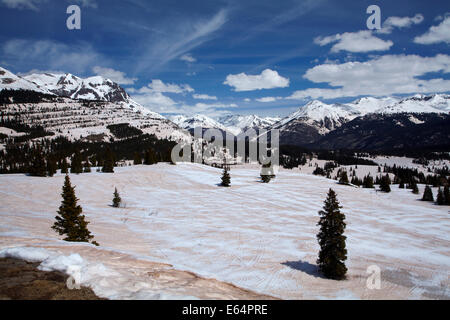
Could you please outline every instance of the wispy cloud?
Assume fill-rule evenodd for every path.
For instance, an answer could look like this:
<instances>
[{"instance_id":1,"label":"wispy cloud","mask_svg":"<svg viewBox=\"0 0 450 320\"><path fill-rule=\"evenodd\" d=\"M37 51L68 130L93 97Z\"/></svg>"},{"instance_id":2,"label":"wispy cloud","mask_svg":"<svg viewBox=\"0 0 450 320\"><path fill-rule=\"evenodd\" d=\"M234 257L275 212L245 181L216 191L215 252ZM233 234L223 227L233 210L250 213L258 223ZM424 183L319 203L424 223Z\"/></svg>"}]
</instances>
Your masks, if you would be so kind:
<instances>
[{"instance_id":1,"label":"wispy cloud","mask_svg":"<svg viewBox=\"0 0 450 320\"><path fill-rule=\"evenodd\" d=\"M235 44L238 44L249 39L260 35L268 31L272 31L277 28L277 27L292 21L300 17L305 15L309 12L315 8L319 7L326 0L296 0L293 5L278 14L273 15L270 19L264 21L264 22L247 29L240 38L235 39Z\"/></svg>"},{"instance_id":2,"label":"wispy cloud","mask_svg":"<svg viewBox=\"0 0 450 320\"><path fill-rule=\"evenodd\" d=\"M79 4L83 7L90 8L98 8L98 4L97 4L96 0L65 0L73 4Z\"/></svg>"},{"instance_id":3,"label":"wispy cloud","mask_svg":"<svg viewBox=\"0 0 450 320\"><path fill-rule=\"evenodd\" d=\"M39 11L39 5L48 1L49 0L1 0L2 4L9 8L23 10L21 9L26 9L35 11Z\"/></svg>"},{"instance_id":4,"label":"wispy cloud","mask_svg":"<svg viewBox=\"0 0 450 320\"><path fill-rule=\"evenodd\" d=\"M23 65L30 64L36 67L43 69L64 70L78 74L90 70L94 66L99 64L100 62L107 63L107 59L93 49L90 44L83 42L79 42L69 45L63 43L50 40L36 40L14 39L5 42L1 48L4 57L14 62L18 65Z\"/></svg>"},{"instance_id":5,"label":"wispy cloud","mask_svg":"<svg viewBox=\"0 0 450 320\"><path fill-rule=\"evenodd\" d=\"M202 19L178 21L167 26L168 30L165 36L157 35L148 42L152 43L148 47L144 49L145 54L138 60L140 61L136 66L136 73L149 71L151 72L160 69L169 62L186 54L193 49L201 45L210 39L214 33L220 29L227 22L227 10L222 9L209 19Z\"/></svg>"},{"instance_id":6,"label":"wispy cloud","mask_svg":"<svg viewBox=\"0 0 450 320\"><path fill-rule=\"evenodd\" d=\"M184 61L188 63L193 63L197 61L191 54L185 54L180 57L181 62L182 61Z\"/></svg>"}]
</instances>

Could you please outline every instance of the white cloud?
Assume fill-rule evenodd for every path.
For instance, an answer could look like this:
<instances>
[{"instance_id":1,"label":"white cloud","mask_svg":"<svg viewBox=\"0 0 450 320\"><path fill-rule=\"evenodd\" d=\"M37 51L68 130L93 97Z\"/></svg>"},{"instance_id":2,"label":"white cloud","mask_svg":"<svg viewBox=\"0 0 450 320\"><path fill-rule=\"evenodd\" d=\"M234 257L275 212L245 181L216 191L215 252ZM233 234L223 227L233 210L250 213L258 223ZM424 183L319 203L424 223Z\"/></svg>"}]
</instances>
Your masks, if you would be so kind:
<instances>
[{"instance_id":1,"label":"white cloud","mask_svg":"<svg viewBox=\"0 0 450 320\"><path fill-rule=\"evenodd\" d=\"M439 15L435 17L434 21L441 21L447 18L448 17L450 17L450 12L447 12L443 15Z\"/></svg>"},{"instance_id":2,"label":"white cloud","mask_svg":"<svg viewBox=\"0 0 450 320\"><path fill-rule=\"evenodd\" d=\"M393 31L394 28L408 28L414 25L422 23L425 17L421 14L417 14L413 17L398 17L394 16L387 18L383 24L382 29L377 31L378 33L389 34Z\"/></svg>"},{"instance_id":3,"label":"white cloud","mask_svg":"<svg viewBox=\"0 0 450 320\"><path fill-rule=\"evenodd\" d=\"M279 75L277 71L274 71L270 69L266 69L259 75L248 75L244 73L233 75L228 75L225 82L222 84L228 85L234 88L234 91L249 91L265 89L280 88L288 87L290 82L288 78L285 78Z\"/></svg>"},{"instance_id":4,"label":"white cloud","mask_svg":"<svg viewBox=\"0 0 450 320\"><path fill-rule=\"evenodd\" d=\"M249 102L252 100L249 98L245 98L244 100L245 102Z\"/></svg>"},{"instance_id":5,"label":"white cloud","mask_svg":"<svg viewBox=\"0 0 450 320\"><path fill-rule=\"evenodd\" d=\"M111 80L121 85L128 85L135 84L133 83L139 79L136 78L127 78L125 73L120 71L115 70L111 68L105 68L97 66L96 66L92 69L95 74Z\"/></svg>"},{"instance_id":6,"label":"white cloud","mask_svg":"<svg viewBox=\"0 0 450 320\"><path fill-rule=\"evenodd\" d=\"M136 92L141 93L150 93L154 92L165 93L172 93L179 94L189 92L194 92L193 88L187 84L177 85L178 84L164 83L162 80L158 79L152 79L152 82L147 85L146 87L142 87L141 89L136 90Z\"/></svg>"},{"instance_id":7,"label":"white cloud","mask_svg":"<svg viewBox=\"0 0 450 320\"><path fill-rule=\"evenodd\" d=\"M132 98L137 102L155 112L161 113L165 113L178 112L177 103L169 97L165 96L160 92L147 92L139 94L133 95Z\"/></svg>"},{"instance_id":8,"label":"white cloud","mask_svg":"<svg viewBox=\"0 0 450 320\"><path fill-rule=\"evenodd\" d=\"M440 54L433 57L423 57L415 55L386 55L364 62L348 62L340 64L324 64L313 67L305 73L304 78L316 83L325 83L335 88L311 88L294 92L288 99L295 99L302 100L308 98L319 99L317 98L331 99L343 97L354 97L364 95L382 96L398 94L439 92L448 92L450 87L450 81L437 77L430 79L418 79L429 73L434 72L450 73L450 55Z\"/></svg>"},{"instance_id":9,"label":"white cloud","mask_svg":"<svg viewBox=\"0 0 450 320\"><path fill-rule=\"evenodd\" d=\"M255 99L256 101L266 103L270 102L274 102L282 98L280 97L262 97L264 98L259 98Z\"/></svg>"},{"instance_id":10,"label":"white cloud","mask_svg":"<svg viewBox=\"0 0 450 320\"><path fill-rule=\"evenodd\" d=\"M1 0L1 1L6 7L16 9L27 9L35 11L39 11L38 5L42 3L47 2L47 0Z\"/></svg>"},{"instance_id":11,"label":"white cloud","mask_svg":"<svg viewBox=\"0 0 450 320\"><path fill-rule=\"evenodd\" d=\"M75 3L79 3L83 7L97 8L98 6L96 1L94 0L67 0L67 2Z\"/></svg>"},{"instance_id":12,"label":"white cloud","mask_svg":"<svg viewBox=\"0 0 450 320\"><path fill-rule=\"evenodd\" d=\"M433 26L424 34L414 38L414 42L419 44L423 44L425 45L438 43L443 42L450 44L450 18L448 15L439 25Z\"/></svg>"},{"instance_id":13,"label":"white cloud","mask_svg":"<svg viewBox=\"0 0 450 320\"><path fill-rule=\"evenodd\" d=\"M185 54L180 57L180 60L184 61L188 63L193 63L197 61L191 54Z\"/></svg>"},{"instance_id":14,"label":"white cloud","mask_svg":"<svg viewBox=\"0 0 450 320\"><path fill-rule=\"evenodd\" d=\"M62 70L79 74L102 62L107 63L106 59L96 52L89 43L80 42L69 45L49 40L33 40L13 39L4 43L1 49L5 59L13 59L18 64L31 64L45 69Z\"/></svg>"},{"instance_id":15,"label":"white cloud","mask_svg":"<svg viewBox=\"0 0 450 320\"><path fill-rule=\"evenodd\" d=\"M370 30L364 30L357 32L348 32L325 37L318 37L314 39L314 43L323 46L327 45L331 43L335 43L331 49L331 52L347 51L352 52L386 51L390 49L393 44L391 40L386 41L376 37L373 34Z\"/></svg>"},{"instance_id":16,"label":"white cloud","mask_svg":"<svg viewBox=\"0 0 450 320\"><path fill-rule=\"evenodd\" d=\"M204 100L217 100L217 97L216 96L212 96L205 94L193 94L193 96L191 96L195 99Z\"/></svg>"}]
</instances>

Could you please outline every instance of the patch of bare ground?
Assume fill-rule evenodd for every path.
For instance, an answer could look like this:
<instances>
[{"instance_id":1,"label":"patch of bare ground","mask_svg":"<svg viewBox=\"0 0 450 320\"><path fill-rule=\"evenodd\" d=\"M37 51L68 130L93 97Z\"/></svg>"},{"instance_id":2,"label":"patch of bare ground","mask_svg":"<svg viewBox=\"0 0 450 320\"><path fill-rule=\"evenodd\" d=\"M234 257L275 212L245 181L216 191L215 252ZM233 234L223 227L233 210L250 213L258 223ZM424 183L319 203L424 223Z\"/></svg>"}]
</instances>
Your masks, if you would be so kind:
<instances>
[{"instance_id":1,"label":"patch of bare ground","mask_svg":"<svg viewBox=\"0 0 450 320\"><path fill-rule=\"evenodd\" d=\"M49 272L37 270L40 263L33 263L22 260L10 258L0 259L0 299L3 300L105 300L97 297L91 289L83 287L71 290L67 288L66 283L68 276L64 273L53 271Z\"/></svg>"}]
</instances>

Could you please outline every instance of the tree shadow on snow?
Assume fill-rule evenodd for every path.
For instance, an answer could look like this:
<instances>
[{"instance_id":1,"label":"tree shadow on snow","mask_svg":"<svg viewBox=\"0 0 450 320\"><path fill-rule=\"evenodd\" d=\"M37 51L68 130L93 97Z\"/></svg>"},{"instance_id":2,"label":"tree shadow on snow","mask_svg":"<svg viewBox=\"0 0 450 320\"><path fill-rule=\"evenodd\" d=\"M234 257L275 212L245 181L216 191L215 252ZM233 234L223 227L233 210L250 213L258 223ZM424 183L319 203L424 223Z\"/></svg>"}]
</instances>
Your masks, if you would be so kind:
<instances>
[{"instance_id":1,"label":"tree shadow on snow","mask_svg":"<svg viewBox=\"0 0 450 320\"><path fill-rule=\"evenodd\" d=\"M318 271L318 266L305 261L300 260L298 261L287 261L280 264L290 267L292 269L304 272L317 278L326 278Z\"/></svg>"}]
</instances>

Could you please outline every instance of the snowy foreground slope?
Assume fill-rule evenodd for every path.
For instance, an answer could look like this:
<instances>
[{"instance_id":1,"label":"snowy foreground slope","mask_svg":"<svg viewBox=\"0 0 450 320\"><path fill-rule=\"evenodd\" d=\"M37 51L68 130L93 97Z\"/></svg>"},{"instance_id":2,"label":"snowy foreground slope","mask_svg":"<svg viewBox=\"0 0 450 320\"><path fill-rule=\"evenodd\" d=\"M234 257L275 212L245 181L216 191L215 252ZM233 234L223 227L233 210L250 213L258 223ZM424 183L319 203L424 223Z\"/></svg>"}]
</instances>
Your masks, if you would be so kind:
<instances>
[{"instance_id":1,"label":"snowy foreground slope","mask_svg":"<svg viewBox=\"0 0 450 320\"><path fill-rule=\"evenodd\" d=\"M325 298L374 299L449 299L450 241L450 219L448 208L418 201L419 196L393 186L391 194L384 194L369 190L337 185L335 181L293 171L281 171L270 184L259 183L259 168L243 167L231 168L232 188L218 188L221 170L195 164L117 167L115 174L91 173L71 176L78 197L90 224L90 229L102 247L61 242L50 228L60 202L60 192L64 177L60 175L50 178L35 178L22 175L0 175L0 249L22 246L47 248L39 254L41 259L58 251L68 259L81 265L82 278L99 295L114 298L232 298L254 297L222 282L198 279L198 283L191 284L193 275L178 270L191 271L200 276L219 280L262 294L285 299L321 299ZM347 218L348 281L324 280L317 272L315 262L319 250L316 239L318 214L330 186L336 191ZM377 265L381 270L381 288L373 291L367 288L367 267ZM125 208L115 209L109 206L116 186L125 204ZM47 265L58 258L50 256ZM66 265L59 260L56 266Z\"/></svg>"}]
</instances>

